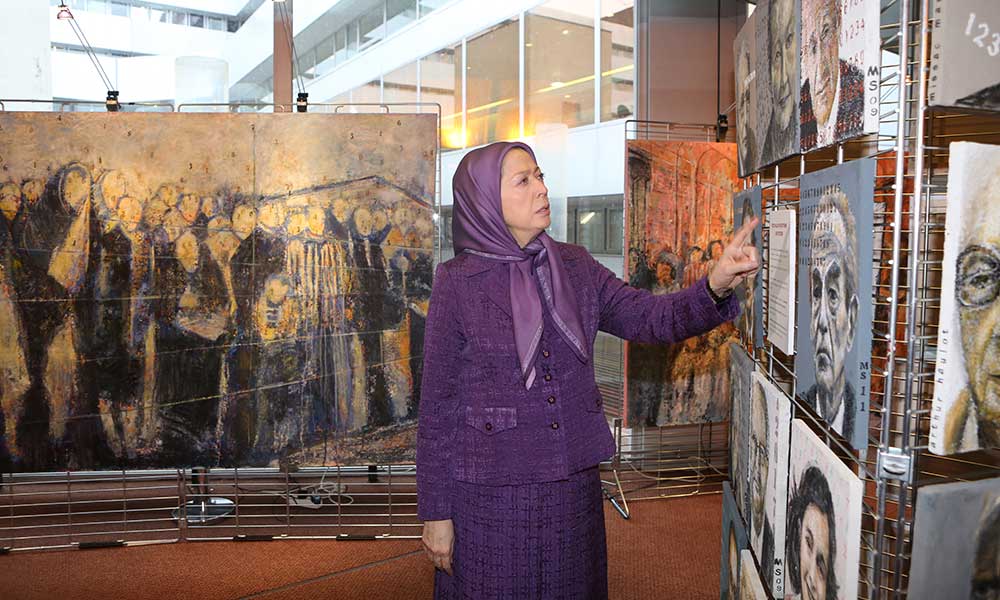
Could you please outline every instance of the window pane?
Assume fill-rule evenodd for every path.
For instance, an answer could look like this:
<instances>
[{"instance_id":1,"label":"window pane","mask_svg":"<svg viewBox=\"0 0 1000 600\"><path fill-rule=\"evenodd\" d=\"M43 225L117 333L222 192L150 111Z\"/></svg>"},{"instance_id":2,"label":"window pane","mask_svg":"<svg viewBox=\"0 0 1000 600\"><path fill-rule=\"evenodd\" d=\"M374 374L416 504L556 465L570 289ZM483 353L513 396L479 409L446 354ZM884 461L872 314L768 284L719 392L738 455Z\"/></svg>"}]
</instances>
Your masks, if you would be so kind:
<instances>
[{"instance_id":1,"label":"window pane","mask_svg":"<svg viewBox=\"0 0 1000 600\"><path fill-rule=\"evenodd\" d=\"M526 93L525 136L534 135L540 125L563 124L573 127L594 122L594 54L593 5L589 3L552 2L534 9L526 15L525 30L525 87Z\"/></svg>"},{"instance_id":2,"label":"window pane","mask_svg":"<svg viewBox=\"0 0 1000 600\"><path fill-rule=\"evenodd\" d=\"M361 37L359 50L364 50L384 38L383 17L383 5L380 1L376 6L360 18L359 23Z\"/></svg>"},{"instance_id":3,"label":"window pane","mask_svg":"<svg viewBox=\"0 0 1000 600\"><path fill-rule=\"evenodd\" d=\"M206 17L206 28L213 30L221 31L225 30L225 19L218 17Z\"/></svg>"},{"instance_id":4,"label":"window pane","mask_svg":"<svg viewBox=\"0 0 1000 600\"><path fill-rule=\"evenodd\" d=\"M624 233L623 208L610 208L608 211L608 237L606 250L608 254L619 255L623 255L623 241ZM622 195L620 205L625 200Z\"/></svg>"},{"instance_id":5,"label":"window pane","mask_svg":"<svg viewBox=\"0 0 1000 600\"><path fill-rule=\"evenodd\" d=\"M451 0L419 0L420 9L420 18L422 18L445 4Z\"/></svg>"},{"instance_id":6,"label":"window pane","mask_svg":"<svg viewBox=\"0 0 1000 600\"><path fill-rule=\"evenodd\" d=\"M176 25L187 25L187 13L178 11L171 11L171 22Z\"/></svg>"},{"instance_id":7,"label":"window pane","mask_svg":"<svg viewBox=\"0 0 1000 600\"><path fill-rule=\"evenodd\" d=\"M601 55L601 121L605 121L630 117L635 113L635 88L633 6L635 2L623 2L619 0L601 0L601 33L600 37Z\"/></svg>"},{"instance_id":8,"label":"window pane","mask_svg":"<svg viewBox=\"0 0 1000 600\"><path fill-rule=\"evenodd\" d=\"M415 62L393 71L383 76L383 102L410 103L417 103L417 63Z\"/></svg>"},{"instance_id":9,"label":"window pane","mask_svg":"<svg viewBox=\"0 0 1000 600\"><path fill-rule=\"evenodd\" d=\"M350 58L358 53L358 22L353 22L346 27L347 47L345 58Z\"/></svg>"},{"instance_id":10,"label":"window pane","mask_svg":"<svg viewBox=\"0 0 1000 600\"><path fill-rule=\"evenodd\" d=\"M227 21L227 32L234 33L239 30L240 26L240 21L231 19Z\"/></svg>"},{"instance_id":11,"label":"window pane","mask_svg":"<svg viewBox=\"0 0 1000 600\"><path fill-rule=\"evenodd\" d=\"M465 144L462 129L461 106L461 46L457 45L440 51L421 59L421 103L438 103L441 107L441 148L462 148Z\"/></svg>"},{"instance_id":12,"label":"window pane","mask_svg":"<svg viewBox=\"0 0 1000 600\"><path fill-rule=\"evenodd\" d=\"M115 16L122 16L126 17L130 16L130 5L122 2L111 2L111 14Z\"/></svg>"},{"instance_id":13,"label":"window pane","mask_svg":"<svg viewBox=\"0 0 1000 600\"><path fill-rule=\"evenodd\" d=\"M577 243L585 247L592 253L605 253L605 227L604 210L599 208L589 209L578 209L576 212L576 235Z\"/></svg>"},{"instance_id":14,"label":"window pane","mask_svg":"<svg viewBox=\"0 0 1000 600\"><path fill-rule=\"evenodd\" d=\"M107 4L105 0L88 0L87 5L87 11L100 14L105 14L107 10Z\"/></svg>"},{"instance_id":15,"label":"window pane","mask_svg":"<svg viewBox=\"0 0 1000 600\"><path fill-rule=\"evenodd\" d=\"M416 0L388 0L387 5L387 10L386 35L390 35L412 22L416 19Z\"/></svg>"},{"instance_id":16,"label":"window pane","mask_svg":"<svg viewBox=\"0 0 1000 600\"><path fill-rule=\"evenodd\" d=\"M468 104L466 117L468 146L476 146L499 140L519 138L518 33L518 23L515 18L504 22L477 37L467 41L466 96Z\"/></svg>"},{"instance_id":17,"label":"window pane","mask_svg":"<svg viewBox=\"0 0 1000 600\"><path fill-rule=\"evenodd\" d=\"M335 45L335 35L331 35L319 44L316 49L316 75L321 76L331 71L336 66Z\"/></svg>"},{"instance_id":18,"label":"window pane","mask_svg":"<svg viewBox=\"0 0 1000 600\"><path fill-rule=\"evenodd\" d=\"M189 25L192 27L196 27L200 28L204 27L204 16L202 15L192 13L189 17Z\"/></svg>"}]
</instances>

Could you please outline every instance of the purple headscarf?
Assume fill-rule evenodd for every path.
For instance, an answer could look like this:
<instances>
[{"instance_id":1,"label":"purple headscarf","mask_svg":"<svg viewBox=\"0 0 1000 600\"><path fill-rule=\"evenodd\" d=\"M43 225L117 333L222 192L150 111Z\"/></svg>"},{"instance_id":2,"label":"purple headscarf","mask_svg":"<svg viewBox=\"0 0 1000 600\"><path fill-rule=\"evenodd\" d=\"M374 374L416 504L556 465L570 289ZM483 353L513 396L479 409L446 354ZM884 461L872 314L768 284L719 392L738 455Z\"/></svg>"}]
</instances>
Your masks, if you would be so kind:
<instances>
[{"instance_id":1,"label":"purple headscarf","mask_svg":"<svg viewBox=\"0 0 1000 600\"><path fill-rule=\"evenodd\" d=\"M516 346L525 387L531 389L535 376L534 366L543 329L542 301L544 301L561 336L584 363L589 359L578 306L560 254L554 240L543 232L522 249L506 226L502 211L500 186L502 161L507 152L515 148L523 149L535 160L533 150L522 142L499 142L469 152L461 161L453 178L454 205L453 220L454 253L466 252L490 259L509 263L510 293Z\"/></svg>"}]
</instances>

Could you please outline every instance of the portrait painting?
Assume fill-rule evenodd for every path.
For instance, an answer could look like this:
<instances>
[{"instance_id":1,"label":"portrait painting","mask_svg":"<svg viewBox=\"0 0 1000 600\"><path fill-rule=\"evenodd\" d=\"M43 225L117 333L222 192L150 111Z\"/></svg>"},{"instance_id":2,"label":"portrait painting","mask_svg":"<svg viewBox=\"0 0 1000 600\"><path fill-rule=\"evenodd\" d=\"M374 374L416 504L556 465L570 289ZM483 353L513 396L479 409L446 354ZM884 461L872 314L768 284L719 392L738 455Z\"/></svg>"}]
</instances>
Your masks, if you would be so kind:
<instances>
[{"instance_id":1,"label":"portrait painting","mask_svg":"<svg viewBox=\"0 0 1000 600\"><path fill-rule=\"evenodd\" d=\"M800 152L799 81L799 52L800 21L799 16L800 2L796 0L764 0L757 3L757 7L750 19L756 20L755 32L757 39L757 63L756 72L757 114L760 125L760 149L758 169L772 165Z\"/></svg>"},{"instance_id":2,"label":"portrait painting","mask_svg":"<svg viewBox=\"0 0 1000 600\"><path fill-rule=\"evenodd\" d=\"M747 548L747 537L745 528L737 506L737 502L729 482L723 482L722 509L722 536L720 572L720 600L735 600L739 598L740 560L740 553Z\"/></svg>"},{"instance_id":3,"label":"portrait painting","mask_svg":"<svg viewBox=\"0 0 1000 600\"><path fill-rule=\"evenodd\" d=\"M663 295L694 285L701 285L720 257L726 244L733 234L732 197L737 187L736 145L729 143L629 140L627 144L625 278L631 286ZM677 344L661 346L626 342L624 346L626 423L629 427L649 427L725 421L729 416L729 341L736 339L735 328L728 322L706 334Z\"/></svg>"},{"instance_id":4,"label":"portrait painting","mask_svg":"<svg viewBox=\"0 0 1000 600\"><path fill-rule=\"evenodd\" d=\"M995 477L985 480L932 485L919 488L916 499L912 556L908 597L917 600L930 600L939 598L994 599L1000 597L1000 478Z\"/></svg>"},{"instance_id":5,"label":"portrait painting","mask_svg":"<svg viewBox=\"0 0 1000 600\"><path fill-rule=\"evenodd\" d=\"M792 424L789 478L785 536L785 595L793 597L853 600L858 597L858 591L863 483L824 443L801 419L795 419Z\"/></svg>"},{"instance_id":6,"label":"portrait painting","mask_svg":"<svg viewBox=\"0 0 1000 600\"><path fill-rule=\"evenodd\" d=\"M832 428L855 448L865 448L868 440L868 406L872 335L872 289L873 201L875 160L859 159L801 176L798 222L797 322L795 363L796 394Z\"/></svg>"},{"instance_id":7,"label":"portrait painting","mask_svg":"<svg viewBox=\"0 0 1000 600\"><path fill-rule=\"evenodd\" d=\"M751 380L756 368L753 359L739 343L730 342L730 366L730 402L732 409L730 424L730 471L732 475L733 491L740 513L745 519L749 519L748 472Z\"/></svg>"},{"instance_id":8,"label":"portrait painting","mask_svg":"<svg viewBox=\"0 0 1000 600\"><path fill-rule=\"evenodd\" d=\"M928 101L930 105L993 111L1000 111L1000 3L990 0L936 0L932 3L933 31L930 74L928 84Z\"/></svg>"},{"instance_id":9,"label":"portrait painting","mask_svg":"<svg viewBox=\"0 0 1000 600\"><path fill-rule=\"evenodd\" d=\"M751 382L748 474L750 510L747 520L749 525L750 545L760 564L760 576L766 588L773 591L776 598L782 595L784 582L783 568L785 516L791 416L791 401L760 371L754 372Z\"/></svg>"},{"instance_id":10,"label":"portrait painting","mask_svg":"<svg viewBox=\"0 0 1000 600\"><path fill-rule=\"evenodd\" d=\"M750 549L745 549L741 552L740 565L740 576L739 600L767 600L769 597L755 567L753 554Z\"/></svg>"},{"instance_id":11,"label":"portrait painting","mask_svg":"<svg viewBox=\"0 0 1000 600\"><path fill-rule=\"evenodd\" d=\"M1000 274L1000 146L956 141L950 145L941 301L938 334L938 348L929 450L937 454L952 454L1000 446Z\"/></svg>"},{"instance_id":12,"label":"portrait painting","mask_svg":"<svg viewBox=\"0 0 1000 600\"><path fill-rule=\"evenodd\" d=\"M804 152L842 142L862 134L877 132L878 122L880 47L879 24L880 7L879 0L860 0L849 2L838 0L801 0L800 126L801 148Z\"/></svg>"},{"instance_id":13,"label":"portrait painting","mask_svg":"<svg viewBox=\"0 0 1000 600\"><path fill-rule=\"evenodd\" d=\"M0 113L0 294L2 462L10 470L156 468L336 463L412 457L425 315L431 287L433 252L431 239L436 158L434 117L391 115L277 115Z\"/></svg>"},{"instance_id":14,"label":"portrait painting","mask_svg":"<svg viewBox=\"0 0 1000 600\"><path fill-rule=\"evenodd\" d=\"M757 52L757 20L751 16L746 21L737 34L734 45L734 63L736 100L735 111L735 122L737 138L739 177L746 177L756 171L760 162L759 142L757 133L759 129L758 118L756 70L758 65Z\"/></svg>"},{"instance_id":15,"label":"portrait painting","mask_svg":"<svg viewBox=\"0 0 1000 600\"><path fill-rule=\"evenodd\" d=\"M762 272L758 271L754 278L741 283L734 292L740 300L741 311L737 321L738 330L745 345L749 348L764 348L764 341ZM759 256L763 256L763 239L762 194L760 186L755 186L733 196L733 230L737 231L748 221L754 218L759 220L758 226L752 231L749 243L756 247Z\"/></svg>"}]
</instances>

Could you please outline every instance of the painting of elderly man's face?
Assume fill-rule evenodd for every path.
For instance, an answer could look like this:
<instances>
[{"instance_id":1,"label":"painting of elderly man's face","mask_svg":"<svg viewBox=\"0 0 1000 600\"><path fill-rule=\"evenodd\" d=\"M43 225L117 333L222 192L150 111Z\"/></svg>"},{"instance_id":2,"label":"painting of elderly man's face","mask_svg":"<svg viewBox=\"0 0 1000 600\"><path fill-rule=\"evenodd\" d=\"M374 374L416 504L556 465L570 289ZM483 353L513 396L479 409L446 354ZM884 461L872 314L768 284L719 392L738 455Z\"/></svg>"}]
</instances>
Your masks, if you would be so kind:
<instances>
[{"instance_id":1,"label":"painting of elderly man's face","mask_svg":"<svg viewBox=\"0 0 1000 600\"><path fill-rule=\"evenodd\" d=\"M796 392L817 414L856 448L863 448L867 443L867 420L872 340L872 271L874 162L862 159L804 175L801 183L798 221L797 320L795 367L797 383Z\"/></svg>"},{"instance_id":2,"label":"painting of elderly man's face","mask_svg":"<svg viewBox=\"0 0 1000 600\"><path fill-rule=\"evenodd\" d=\"M801 76L804 83L808 80L813 109L817 122L821 125L825 125L831 114L840 74L839 60L840 18L838 0L803 0L802 9L802 71Z\"/></svg>"},{"instance_id":3,"label":"painting of elderly man's face","mask_svg":"<svg viewBox=\"0 0 1000 600\"><path fill-rule=\"evenodd\" d=\"M750 17L737 34L734 46L734 63L736 99L735 115L740 176L747 176L758 168L759 154L757 146L756 133L759 128L757 114L757 87L755 82L757 65L756 36L757 19Z\"/></svg>"},{"instance_id":4,"label":"painting of elderly man's face","mask_svg":"<svg viewBox=\"0 0 1000 600\"><path fill-rule=\"evenodd\" d=\"M791 0L772 0L770 4L769 19L768 51L770 60L770 81L777 126L783 129L790 125L795 111L795 98L797 90L797 65L799 53L797 35L797 24L795 20L795 3Z\"/></svg>"},{"instance_id":5,"label":"painting of elderly man's face","mask_svg":"<svg viewBox=\"0 0 1000 600\"><path fill-rule=\"evenodd\" d=\"M816 219L813 234L813 244L809 277L810 291L810 330L817 385L828 395L836 397L843 393L845 382L844 370L847 354L852 347L858 312L858 300L851 274L857 259L853 254L851 248L856 245L856 240L851 240L843 215L833 205Z\"/></svg>"},{"instance_id":6,"label":"painting of elderly man's face","mask_svg":"<svg viewBox=\"0 0 1000 600\"><path fill-rule=\"evenodd\" d=\"M934 411L943 417L941 425L931 436L931 451L946 454L1000 446L1000 147L957 142L951 146L947 215L940 330L944 332L958 331L959 336L940 334L938 366L942 382L935 387Z\"/></svg>"}]
</instances>

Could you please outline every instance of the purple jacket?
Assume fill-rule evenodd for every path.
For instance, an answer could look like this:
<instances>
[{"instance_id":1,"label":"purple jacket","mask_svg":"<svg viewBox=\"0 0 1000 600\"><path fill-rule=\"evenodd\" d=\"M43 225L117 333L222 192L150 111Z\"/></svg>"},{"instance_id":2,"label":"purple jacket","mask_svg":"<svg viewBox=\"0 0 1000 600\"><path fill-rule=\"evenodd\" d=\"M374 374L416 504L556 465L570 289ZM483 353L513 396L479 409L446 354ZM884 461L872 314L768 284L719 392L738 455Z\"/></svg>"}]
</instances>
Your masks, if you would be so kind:
<instances>
[{"instance_id":1,"label":"purple jacket","mask_svg":"<svg viewBox=\"0 0 1000 600\"><path fill-rule=\"evenodd\" d=\"M423 520L450 519L453 480L489 485L509 485L559 480L611 457L615 444L605 418L591 360L583 364L554 330L547 314L537 367L539 375L530 391L524 388L513 336L507 264L470 254L463 254L437 267L426 327L417 449L418 517ZM705 279L678 293L659 296L629 286L577 245L557 244L576 295L591 356L597 330L642 343L674 343L708 331L736 316L740 308L734 294L718 306L709 295Z\"/></svg>"}]
</instances>

